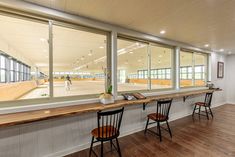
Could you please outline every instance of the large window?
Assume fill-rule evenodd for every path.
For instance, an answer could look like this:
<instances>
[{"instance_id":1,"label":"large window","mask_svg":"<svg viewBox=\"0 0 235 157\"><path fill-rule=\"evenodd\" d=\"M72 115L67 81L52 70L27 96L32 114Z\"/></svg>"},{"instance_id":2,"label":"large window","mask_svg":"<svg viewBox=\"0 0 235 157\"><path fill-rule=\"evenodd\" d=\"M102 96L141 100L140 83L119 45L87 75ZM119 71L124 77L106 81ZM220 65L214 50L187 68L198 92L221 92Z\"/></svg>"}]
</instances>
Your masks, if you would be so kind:
<instances>
[{"instance_id":1,"label":"large window","mask_svg":"<svg viewBox=\"0 0 235 157\"><path fill-rule=\"evenodd\" d=\"M117 73L118 80L118 91L120 92L124 91L143 90L147 90L148 88L148 58L148 45L144 43L138 41L123 39L119 38L121 39L118 39L118 49L117 53L118 61L118 68L117 66L118 74Z\"/></svg>"},{"instance_id":2,"label":"large window","mask_svg":"<svg viewBox=\"0 0 235 157\"><path fill-rule=\"evenodd\" d=\"M50 27L48 21L33 21L22 18L15 18L0 15L0 85L2 90L0 92L0 101L12 101L22 99L34 99L33 103L37 103L49 101L71 100L95 97L106 90L111 83L112 66L112 57L117 57L117 71L117 89L118 93L133 91L140 91L168 89L175 88L173 83L177 79L173 72L180 71L180 87L186 87L205 86L207 80L208 64L208 55L203 53L193 52L186 50L181 50L180 55L180 68L176 69L173 65L176 58L173 47L142 40L127 37L120 35L117 40L117 56L112 56L110 51L111 45L109 33L104 31L78 26L56 22L52 22L52 27ZM51 46L51 50L49 53L49 46ZM47 99L42 100L42 98L51 98Z\"/></svg>"},{"instance_id":3,"label":"large window","mask_svg":"<svg viewBox=\"0 0 235 157\"><path fill-rule=\"evenodd\" d=\"M90 32L83 29L77 28L70 28L59 26L53 26L53 40L54 44L53 63L53 70L54 96L57 97L69 96L78 95L86 95L99 94L105 92L105 79L107 68L106 59L107 61L106 53L107 35L103 33L101 34L95 32Z\"/></svg>"},{"instance_id":4,"label":"large window","mask_svg":"<svg viewBox=\"0 0 235 157\"><path fill-rule=\"evenodd\" d=\"M173 78L172 74L173 68L173 48L166 47L159 45L146 42L146 43L141 42L123 38L119 38L118 41L118 68L117 66L118 72L117 74L118 78L118 91L120 92L124 91L147 90L173 88ZM148 64L151 63L151 65Z\"/></svg>"},{"instance_id":5,"label":"large window","mask_svg":"<svg viewBox=\"0 0 235 157\"><path fill-rule=\"evenodd\" d=\"M207 63L208 55L206 54L199 53L193 52L181 51L180 54L180 85L181 87L200 86L205 86L207 78Z\"/></svg>"},{"instance_id":6,"label":"large window","mask_svg":"<svg viewBox=\"0 0 235 157\"><path fill-rule=\"evenodd\" d=\"M156 45L152 45L150 46L151 56L151 89L156 89L171 88L173 87L172 82L173 82L172 73L172 67L173 63L172 62L173 56L173 52L172 48L163 47Z\"/></svg>"}]
</instances>

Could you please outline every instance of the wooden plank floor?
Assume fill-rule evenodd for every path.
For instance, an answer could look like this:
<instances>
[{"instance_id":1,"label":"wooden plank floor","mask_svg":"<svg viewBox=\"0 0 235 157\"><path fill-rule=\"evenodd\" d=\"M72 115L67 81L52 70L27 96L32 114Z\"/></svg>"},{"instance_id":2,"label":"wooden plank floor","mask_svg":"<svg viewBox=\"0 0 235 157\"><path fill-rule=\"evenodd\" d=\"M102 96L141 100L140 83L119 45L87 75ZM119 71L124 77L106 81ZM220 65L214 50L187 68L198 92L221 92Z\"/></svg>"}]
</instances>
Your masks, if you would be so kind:
<instances>
[{"instance_id":1,"label":"wooden plank floor","mask_svg":"<svg viewBox=\"0 0 235 157\"><path fill-rule=\"evenodd\" d=\"M227 104L213 109L214 119L208 120L203 116L199 119L197 114L194 119L190 116L171 122L170 125L173 132L173 136L172 140L167 132L163 132L163 140L160 144L158 137L155 136L149 133L144 135L143 131L130 135L123 137L119 139L122 155L124 157L206 157L235 157L235 105L229 105ZM67 157L88 157L88 149L66 156ZM118 156L116 151L105 153L105 157L114 157ZM109 143L106 143L104 151L109 151ZM94 151L99 152L99 146L96 146Z\"/></svg>"}]
</instances>

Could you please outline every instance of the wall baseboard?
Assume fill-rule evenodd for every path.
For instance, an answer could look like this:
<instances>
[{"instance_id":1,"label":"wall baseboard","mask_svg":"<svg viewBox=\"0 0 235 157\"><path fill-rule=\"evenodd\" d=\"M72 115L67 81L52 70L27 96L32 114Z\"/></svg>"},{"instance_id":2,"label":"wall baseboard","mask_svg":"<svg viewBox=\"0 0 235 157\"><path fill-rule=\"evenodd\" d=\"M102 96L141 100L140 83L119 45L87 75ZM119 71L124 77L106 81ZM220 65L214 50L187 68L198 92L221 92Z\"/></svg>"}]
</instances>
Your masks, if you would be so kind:
<instances>
[{"instance_id":1,"label":"wall baseboard","mask_svg":"<svg viewBox=\"0 0 235 157\"><path fill-rule=\"evenodd\" d=\"M65 150L62 150L58 152L51 154L50 154L44 157L61 157L80 151L86 149L90 147L90 143L83 143L85 144L75 146ZM120 137L124 137L135 133L140 131L144 130L145 122L143 124L139 125L133 129L132 130L124 131L121 133ZM171 118L170 118L169 122L177 120L183 118L192 114L192 112L187 111L189 112L184 111L186 112L180 112L171 114ZM225 103L221 103L215 104L211 107L214 108L215 108L228 103L224 102ZM99 145L98 143L95 145ZM155 125L151 126L154 127L154 126Z\"/></svg>"},{"instance_id":2,"label":"wall baseboard","mask_svg":"<svg viewBox=\"0 0 235 157\"><path fill-rule=\"evenodd\" d=\"M225 103L228 104L235 105L235 102L229 102Z\"/></svg>"}]
</instances>

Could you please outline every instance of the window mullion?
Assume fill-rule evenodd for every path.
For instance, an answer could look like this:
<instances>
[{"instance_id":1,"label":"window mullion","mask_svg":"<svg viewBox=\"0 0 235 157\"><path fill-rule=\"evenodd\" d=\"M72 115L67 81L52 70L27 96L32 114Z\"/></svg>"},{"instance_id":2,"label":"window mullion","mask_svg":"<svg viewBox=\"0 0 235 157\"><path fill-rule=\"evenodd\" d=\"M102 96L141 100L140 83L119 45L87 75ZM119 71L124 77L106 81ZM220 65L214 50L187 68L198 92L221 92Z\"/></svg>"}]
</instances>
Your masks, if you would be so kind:
<instances>
[{"instance_id":1,"label":"window mullion","mask_svg":"<svg viewBox=\"0 0 235 157\"><path fill-rule=\"evenodd\" d=\"M151 90L151 51L149 43L148 45L148 49L147 47L148 55L147 59L148 61L148 79L147 77L148 81L148 90Z\"/></svg>"},{"instance_id":2,"label":"window mullion","mask_svg":"<svg viewBox=\"0 0 235 157\"><path fill-rule=\"evenodd\" d=\"M175 65L173 69L174 70L173 77L172 77L175 82L174 83L175 89L178 90L180 89L180 47L176 47L175 50L175 55L174 60L175 58L175 63L174 63Z\"/></svg>"},{"instance_id":3,"label":"window mullion","mask_svg":"<svg viewBox=\"0 0 235 157\"><path fill-rule=\"evenodd\" d=\"M112 81L112 85L113 89L112 90L114 91L112 91L114 98L117 98L117 94L118 96L117 91L117 56L118 58L117 53L117 32L115 31L114 30L111 34L111 49L112 65L111 63L112 67L112 75L111 73L112 77L111 79Z\"/></svg>"},{"instance_id":4,"label":"window mullion","mask_svg":"<svg viewBox=\"0 0 235 157\"><path fill-rule=\"evenodd\" d=\"M192 64L193 62L192 67L192 79L193 83L192 83L194 87L195 85L195 53L193 53L192 57L193 55L192 60Z\"/></svg>"},{"instance_id":5,"label":"window mullion","mask_svg":"<svg viewBox=\"0 0 235 157\"><path fill-rule=\"evenodd\" d=\"M49 46L49 88L50 86L49 90L49 94L50 98L52 98L54 94L53 83L53 22L51 21L49 21L49 38L48 42Z\"/></svg>"}]
</instances>

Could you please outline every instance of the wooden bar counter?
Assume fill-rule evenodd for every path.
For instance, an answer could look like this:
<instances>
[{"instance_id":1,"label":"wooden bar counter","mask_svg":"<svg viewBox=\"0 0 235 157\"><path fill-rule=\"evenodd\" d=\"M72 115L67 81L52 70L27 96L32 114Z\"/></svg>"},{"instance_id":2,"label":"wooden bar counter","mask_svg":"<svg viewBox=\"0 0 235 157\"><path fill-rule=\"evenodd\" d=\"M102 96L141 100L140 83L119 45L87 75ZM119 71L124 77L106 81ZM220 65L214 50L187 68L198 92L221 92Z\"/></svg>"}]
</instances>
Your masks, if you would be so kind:
<instances>
[{"instance_id":1,"label":"wooden bar counter","mask_svg":"<svg viewBox=\"0 0 235 157\"><path fill-rule=\"evenodd\" d=\"M147 97L146 99L138 100L126 101L128 100L119 100L112 104L104 105L100 103L83 104L79 105L70 106L39 110L22 112L16 113L4 114L0 115L0 127L9 126L28 123L43 120L60 117L82 114L90 112L96 112L100 110L103 110L116 108L124 106L135 105L140 105L147 104L153 101L160 100L158 99L179 98L184 98L184 102L188 96L193 96L207 93L208 92L212 92L216 90L213 90L206 89L204 90L197 90L184 92L180 92L168 94L164 94L160 95Z\"/></svg>"}]
</instances>

